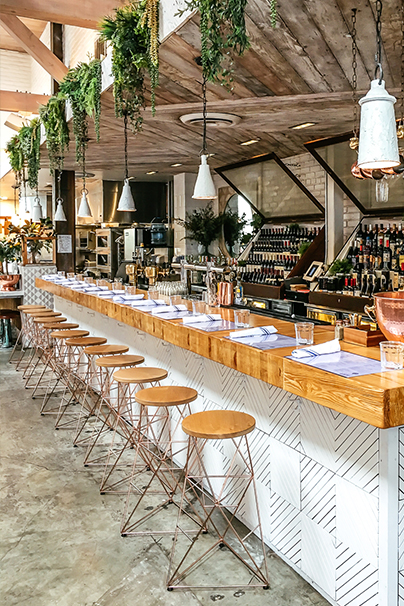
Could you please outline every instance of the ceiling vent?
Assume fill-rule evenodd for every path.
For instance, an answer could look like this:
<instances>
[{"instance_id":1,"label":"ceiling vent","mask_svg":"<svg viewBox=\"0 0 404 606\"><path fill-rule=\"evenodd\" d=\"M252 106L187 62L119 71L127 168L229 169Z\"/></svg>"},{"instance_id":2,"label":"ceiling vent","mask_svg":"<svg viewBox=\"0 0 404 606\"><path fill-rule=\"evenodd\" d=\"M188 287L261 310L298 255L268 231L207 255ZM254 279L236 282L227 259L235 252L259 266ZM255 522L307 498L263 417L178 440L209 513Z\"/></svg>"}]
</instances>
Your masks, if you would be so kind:
<instances>
[{"instance_id":1,"label":"ceiling vent","mask_svg":"<svg viewBox=\"0 0 404 606\"><path fill-rule=\"evenodd\" d=\"M237 124L241 121L241 117L233 114L223 113L219 113L207 112L207 125L221 128L233 126ZM181 122L187 125L194 126L198 126L203 124L203 116L202 112L198 113L187 114L180 116Z\"/></svg>"}]
</instances>

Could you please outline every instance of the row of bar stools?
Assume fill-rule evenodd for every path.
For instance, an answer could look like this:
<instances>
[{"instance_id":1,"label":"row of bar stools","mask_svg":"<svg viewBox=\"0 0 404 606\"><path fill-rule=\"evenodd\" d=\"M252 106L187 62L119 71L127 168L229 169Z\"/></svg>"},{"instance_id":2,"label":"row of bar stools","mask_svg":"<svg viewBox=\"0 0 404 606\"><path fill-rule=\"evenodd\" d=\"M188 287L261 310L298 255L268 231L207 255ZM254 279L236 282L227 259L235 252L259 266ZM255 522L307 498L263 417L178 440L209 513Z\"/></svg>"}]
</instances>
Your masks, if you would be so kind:
<instances>
[{"instance_id":1,"label":"row of bar stools","mask_svg":"<svg viewBox=\"0 0 404 606\"><path fill-rule=\"evenodd\" d=\"M30 319L29 325L30 325L33 337L31 352L31 356L24 372L23 377L26 381L26 388L32 387L29 383L31 378L44 361L48 345L48 341L46 337L46 332L43 328L43 324L60 320L62 322L66 321L66 318L63 318L59 312L45 311L34 312L32 311L28 312Z\"/></svg>"},{"instance_id":2,"label":"row of bar stools","mask_svg":"<svg viewBox=\"0 0 404 606\"><path fill-rule=\"evenodd\" d=\"M127 493L126 485L130 477L128 473L123 476L116 477L115 471L127 466L122 461L122 456L127 450L135 447L138 441L140 416L140 410L134 399L134 394L146 385L157 385L168 376L167 371L161 368L136 366L131 368L122 368L113 373L113 378L117 385L117 396L116 400L109 398L107 402L113 419L113 437L108 452L100 487L101 494L110 493ZM117 447L114 439L119 435L123 440L123 444Z\"/></svg>"},{"instance_id":3,"label":"row of bar stools","mask_svg":"<svg viewBox=\"0 0 404 606\"><path fill-rule=\"evenodd\" d=\"M95 417L98 422L94 427L88 443L84 461L84 466L105 466L106 455L103 454L94 456L94 450L97 445L97 450L103 450L102 436L114 427L113 403L117 398L117 390L113 383L113 374L117 369L134 367L144 362L144 357L130 354L123 354L121 355L111 355L98 357L95 361L97 376L97 381L100 387L99 398L95 410Z\"/></svg>"},{"instance_id":4,"label":"row of bar stools","mask_svg":"<svg viewBox=\"0 0 404 606\"><path fill-rule=\"evenodd\" d=\"M46 309L36 310L30 309L20 313L26 317L25 325L26 337L26 342L24 350L23 348L23 353L17 363L16 369L20 371L20 367L24 371L29 368L35 355L36 351L35 343L36 331L34 323L34 318L38 313L38 317L47 317L48 314L52 313L52 310L45 308Z\"/></svg>"}]
</instances>

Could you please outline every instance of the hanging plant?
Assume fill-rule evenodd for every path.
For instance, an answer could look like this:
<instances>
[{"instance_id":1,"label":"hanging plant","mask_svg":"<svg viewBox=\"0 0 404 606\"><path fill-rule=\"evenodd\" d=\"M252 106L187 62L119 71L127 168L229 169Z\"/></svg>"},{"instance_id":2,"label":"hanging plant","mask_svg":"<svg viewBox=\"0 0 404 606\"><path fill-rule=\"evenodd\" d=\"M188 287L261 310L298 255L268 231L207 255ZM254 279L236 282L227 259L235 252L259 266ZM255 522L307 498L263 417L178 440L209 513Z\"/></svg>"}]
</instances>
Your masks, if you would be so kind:
<instances>
[{"instance_id":1,"label":"hanging plant","mask_svg":"<svg viewBox=\"0 0 404 606\"><path fill-rule=\"evenodd\" d=\"M69 128L66 120L65 101L64 96L59 93L57 95L50 98L47 104L39 108L40 119L45 129L47 147L51 174L53 175L55 169L62 170L64 155L69 145Z\"/></svg>"},{"instance_id":2,"label":"hanging plant","mask_svg":"<svg viewBox=\"0 0 404 606\"><path fill-rule=\"evenodd\" d=\"M40 166L40 118L36 118L31 121L29 125L23 126L20 130L18 134L25 163L27 167L27 183L32 190L37 190L38 186L38 181Z\"/></svg>"},{"instance_id":3,"label":"hanging plant","mask_svg":"<svg viewBox=\"0 0 404 606\"><path fill-rule=\"evenodd\" d=\"M73 116L73 132L75 137L76 149L76 161L80 162L88 143L88 126L87 117L93 117L97 141L98 143L100 135L101 89L102 84L101 77L101 63L97 58L87 63L80 63L75 67L70 69L60 84L60 94L64 96L71 104Z\"/></svg>"},{"instance_id":4,"label":"hanging plant","mask_svg":"<svg viewBox=\"0 0 404 606\"><path fill-rule=\"evenodd\" d=\"M24 165L24 156L19 135L17 134L12 137L10 141L6 145L6 152L8 156L11 168L14 172L18 181L22 180L21 179L21 175Z\"/></svg>"},{"instance_id":5,"label":"hanging plant","mask_svg":"<svg viewBox=\"0 0 404 606\"><path fill-rule=\"evenodd\" d=\"M114 77L114 83L113 87L116 117L123 117L126 112L130 122L133 132L139 131L143 123L142 110L145 106L145 87L144 83L146 72L150 75L151 87L151 107L153 116L155 112L155 90L158 84L159 67L158 56L158 10L159 4L158 0L144 0L138 4L132 3L115 10L115 17L105 17L100 26L102 38L111 43L113 48L112 63L112 73Z\"/></svg>"}]
</instances>

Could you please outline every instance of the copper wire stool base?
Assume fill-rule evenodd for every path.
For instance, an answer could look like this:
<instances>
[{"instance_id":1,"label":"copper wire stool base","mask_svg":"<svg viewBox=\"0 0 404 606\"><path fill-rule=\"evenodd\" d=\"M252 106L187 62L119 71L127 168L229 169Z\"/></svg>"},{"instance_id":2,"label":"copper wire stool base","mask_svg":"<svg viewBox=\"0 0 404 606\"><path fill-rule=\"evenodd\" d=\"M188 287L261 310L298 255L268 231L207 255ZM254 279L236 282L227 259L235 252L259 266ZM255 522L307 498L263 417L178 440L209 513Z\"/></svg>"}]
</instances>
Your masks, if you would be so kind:
<instances>
[{"instance_id":1,"label":"copper wire stool base","mask_svg":"<svg viewBox=\"0 0 404 606\"><path fill-rule=\"evenodd\" d=\"M191 414L190 403L198 397L196 390L187 387L167 386L159 386L137 392L135 397L140 406L135 455L121 527L121 536L154 535L173 534L173 529L160 530L155 527L141 530L140 527L169 505L181 506L181 485L184 473L183 468L175 464L174 457L179 460L185 456L187 449L187 440L181 429L181 424L185 417ZM152 496L157 496L155 505L149 505ZM136 503L130 508L131 500ZM145 504L144 497L150 497ZM145 470L147 474L147 480L144 479ZM198 517L197 524L202 521Z\"/></svg>"},{"instance_id":2,"label":"copper wire stool base","mask_svg":"<svg viewBox=\"0 0 404 606\"><path fill-rule=\"evenodd\" d=\"M257 588L269 589L269 584L265 545L263 539L253 467L247 436L255 427L255 419L249 415L235 411L206 411L189 416L183 423L183 429L189 436L186 468L180 507L170 560L167 582L167 590ZM223 584L218 572L210 561L206 574L199 583L204 564L212 557L222 557L228 565L224 566L229 575L235 558L246 566L243 571L237 570L235 582ZM209 456L204 449L210 440L226 440L222 445L226 458L223 469L208 470ZM203 523L194 536L190 536L191 529L183 523L191 518L183 508L189 509L190 493L193 497L191 506L203 516ZM246 530L245 526L236 519L237 514L241 514L246 498L250 507L254 507L253 518L256 522L254 527ZM208 418L212 421L209 431L203 431L203 421ZM210 584L205 583L206 578L212 580ZM185 581L192 575L190 582Z\"/></svg>"}]
</instances>

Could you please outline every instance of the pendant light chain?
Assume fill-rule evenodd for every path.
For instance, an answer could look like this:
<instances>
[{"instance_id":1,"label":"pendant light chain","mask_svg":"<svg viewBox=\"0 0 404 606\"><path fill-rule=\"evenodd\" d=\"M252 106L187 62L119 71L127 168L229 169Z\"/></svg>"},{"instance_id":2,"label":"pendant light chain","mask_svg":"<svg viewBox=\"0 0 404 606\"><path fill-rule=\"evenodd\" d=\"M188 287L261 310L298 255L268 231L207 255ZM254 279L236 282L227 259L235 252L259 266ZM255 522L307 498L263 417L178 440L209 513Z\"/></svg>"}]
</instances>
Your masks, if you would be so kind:
<instances>
[{"instance_id":1,"label":"pendant light chain","mask_svg":"<svg viewBox=\"0 0 404 606\"><path fill-rule=\"evenodd\" d=\"M382 0L376 0L376 49L375 60L376 64L375 75L375 80L379 69L379 85L381 85L383 77L383 72L381 63L382 61L382 48L381 29L382 23L381 25L382 4Z\"/></svg>"},{"instance_id":2,"label":"pendant light chain","mask_svg":"<svg viewBox=\"0 0 404 606\"><path fill-rule=\"evenodd\" d=\"M401 62L400 66L401 70L401 86L400 107L400 124L402 131L404 128L404 0L402 0L401 3ZM403 133L400 138L404 135Z\"/></svg>"},{"instance_id":3,"label":"pendant light chain","mask_svg":"<svg viewBox=\"0 0 404 606\"><path fill-rule=\"evenodd\" d=\"M203 76L202 88L203 106L203 141L201 155L207 155L207 140L206 142L207 134L207 100L206 96L207 86L207 80L205 76Z\"/></svg>"},{"instance_id":4,"label":"pendant light chain","mask_svg":"<svg viewBox=\"0 0 404 606\"><path fill-rule=\"evenodd\" d=\"M125 172L125 180L127 180L129 176L128 171L128 138L127 134L128 118L128 114L126 110L123 112L124 116L124 150Z\"/></svg>"},{"instance_id":5,"label":"pendant light chain","mask_svg":"<svg viewBox=\"0 0 404 606\"><path fill-rule=\"evenodd\" d=\"M358 106L356 98L357 94L357 45L356 38L357 34L356 27L356 16L357 10L355 7L352 11L352 31L351 35L352 39L352 98L354 110L353 121L353 133L355 137L358 137Z\"/></svg>"}]
</instances>

